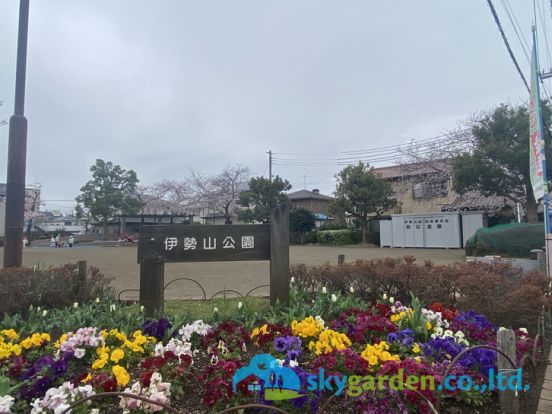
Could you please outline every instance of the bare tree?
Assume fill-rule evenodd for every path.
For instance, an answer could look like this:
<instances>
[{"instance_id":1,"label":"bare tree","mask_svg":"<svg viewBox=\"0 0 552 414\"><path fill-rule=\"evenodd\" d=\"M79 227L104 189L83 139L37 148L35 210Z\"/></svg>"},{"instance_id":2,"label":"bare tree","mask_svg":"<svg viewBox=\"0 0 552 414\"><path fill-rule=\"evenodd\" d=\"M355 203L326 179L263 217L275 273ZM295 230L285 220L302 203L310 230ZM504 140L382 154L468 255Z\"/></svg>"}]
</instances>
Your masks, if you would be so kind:
<instances>
[{"instance_id":1,"label":"bare tree","mask_svg":"<svg viewBox=\"0 0 552 414\"><path fill-rule=\"evenodd\" d=\"M235 166L226 166L221 173L213 176L207 176L201 173L192 171L189 180L190 186L195 196L195 200L199 205L203 206L216 213L221 214L225 217L225 224L232 224L232 220L239 196L240 192L245 190L249 177L249 168L237 163Z\"/></svg>"},{"instance_id":2,"label":"bare tree","mask_svg":"<svg viewBox=\"0 0 552 414\"><path fill-rule=\"evenodd\" d=\"M474 145L474 139L469 128L458 128L439 137L426 140L413 141L397 149L402 156L399 163L401 175L405 178L396 190L401 191L407 191L411 189L416 192L423 198L436 198L445 195L453 174L453 160L461 154L471 151Z\"/></svg>"},{"instance_id":3,"label":"bare tree","mask_svg":"<svg viewBox=\"0 0 552 414\"><path fill-rule=\"evenodd\" d=\"M0 126L4 126L9 124L8 123L6 119L0 119ZM3 102L4 101L0 100L0 107L3 106Z\"/></svg>"},{"instance_id":4,"label":"bare tree","mask_svg":"<svg viewBox=\"0 0 552 414\"><path fill-rule=\"evenodd\" d=\"M35 184L28 186L25 191L25 209L24 216L27 223L26 233L27 241L27 245L30 246L32 239L32 231L35 218L38 216L41 203L41 183L35 183Z\"/></svg>"},{"instance_id":5,"label":"bare tree","mask_svg":"<svg viewBox=\"0 0 552 414\"><path fill-rule=\"evenodd\" d=\"M144 204L144 208L161 208L169 211L172 215L188 213L192 206L194 197L188 182L166 179L148 186L140 186L137 190L136 194L140 201Z\"/></svg>"}]
</instances>

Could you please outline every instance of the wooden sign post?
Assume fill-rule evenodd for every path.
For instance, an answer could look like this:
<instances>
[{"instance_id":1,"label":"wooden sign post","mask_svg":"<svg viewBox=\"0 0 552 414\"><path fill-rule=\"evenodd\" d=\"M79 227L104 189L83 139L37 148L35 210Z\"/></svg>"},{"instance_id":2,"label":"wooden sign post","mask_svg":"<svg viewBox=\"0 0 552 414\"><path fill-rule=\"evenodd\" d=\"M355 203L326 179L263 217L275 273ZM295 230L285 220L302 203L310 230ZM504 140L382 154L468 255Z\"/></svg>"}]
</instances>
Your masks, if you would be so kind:
<instances>
[{"instance_id":1,"label":"wooden sign post","mask_svg":"<svg viewBox=\"0 0 552 414\"><path fill-rule=\"evenodd\" d=\"M164 305L164 263L226 261L241 261L270 260L270 304L278 303L289 304L289 204L283 203L271 211L271 224L243 225L163 225L142 227L138 249L138 262L140 266L140 303L144 306L146 315L152 316L155 310L162 313Z\"/></svg>"}]
</instances>

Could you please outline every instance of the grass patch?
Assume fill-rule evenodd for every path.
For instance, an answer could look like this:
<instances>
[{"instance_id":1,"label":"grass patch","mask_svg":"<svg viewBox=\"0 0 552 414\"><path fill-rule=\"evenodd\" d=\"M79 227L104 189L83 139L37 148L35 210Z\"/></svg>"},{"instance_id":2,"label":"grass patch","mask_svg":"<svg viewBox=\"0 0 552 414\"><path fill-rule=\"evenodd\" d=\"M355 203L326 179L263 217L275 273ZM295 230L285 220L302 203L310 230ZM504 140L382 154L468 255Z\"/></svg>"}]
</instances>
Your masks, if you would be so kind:
<instances>
[{"instance_id":1,"label":"grass patch","mask_svg":"<svg viewBox=\"0 0 552 414\"><path fill-rule=\"evenodd\" d=\"M238 307L240 300L249 312L254 312L261 313L267 310L270 306L268 298L258 297L241 297L237 298L233 297L231 298L218 298L210 300L165 300L165 313L169 316L177 315L190 317L195 320L200 319L208 321L213 318L214 308L218 309L219 317L223 319L235 313Z\"/></svg>"}]
</instances>

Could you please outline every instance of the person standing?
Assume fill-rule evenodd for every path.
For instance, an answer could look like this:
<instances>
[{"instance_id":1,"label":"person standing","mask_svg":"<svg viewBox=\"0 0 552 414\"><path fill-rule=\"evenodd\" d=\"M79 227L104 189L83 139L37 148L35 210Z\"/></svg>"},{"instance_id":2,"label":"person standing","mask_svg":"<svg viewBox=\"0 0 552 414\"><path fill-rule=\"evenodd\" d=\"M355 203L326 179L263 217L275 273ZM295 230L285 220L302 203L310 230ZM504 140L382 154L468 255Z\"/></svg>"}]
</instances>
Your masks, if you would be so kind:
<instances>
[{"instance_id":1,"label":"person standing","mask_svg":"<svg viewBox=\"0 0 552 414\"><path fill-rule=\"evenodd\" d=\"M74 239L73 235L70 235L70 236L67 241L69 248L72 248L74 243Z\"/></svg>"},{"instance_id":2,"label":"person standing","mask_svg":"<svg viewBox=\"0 0 552 414\"><path fill-rule=\"evenodd\" d=\"M50 241L50 247L52 248L56 247L56 241L53 234L52 235Z\"/></svg>"},{"instance_id":3,"label":"person standing","mask_svg":"<svg viewBox=\"0 0 552 414\"><path fill-rule=\"evenodd\" d=\"M58 233L55 238L55 247L61 247L60 240L60 236Z\"/></svg>"}]
</instances>

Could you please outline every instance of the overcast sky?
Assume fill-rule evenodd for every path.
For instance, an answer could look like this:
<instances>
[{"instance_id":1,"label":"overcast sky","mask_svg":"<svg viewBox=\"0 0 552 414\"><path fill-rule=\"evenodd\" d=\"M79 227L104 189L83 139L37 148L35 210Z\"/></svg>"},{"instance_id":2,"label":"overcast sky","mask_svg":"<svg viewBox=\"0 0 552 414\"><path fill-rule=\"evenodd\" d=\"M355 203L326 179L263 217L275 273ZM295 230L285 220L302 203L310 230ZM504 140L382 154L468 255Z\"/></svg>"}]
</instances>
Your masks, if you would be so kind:
<instances>
[{"instance_id":1,"label":"overcast sky","mask_svg":"<svg viewBox=\"0 0 552 414\"><path fill-rule=\"evenodd\" d=\"M474 112L507 101L516 104L526 101L527 94L507 53L485 0L375 1L276 0L195 0L31 0L27 76L26 115L29 121L27 183L41 182L47 209L73 208L73 199L90 176L89 168L98 157L136 171L143 185L166 178L181 179L192 169L214 174L230 163L248 165L253 175L266 175L268 149L287 157L336 159L342 151L373 148L434 136L451 128ZM0 101L0 121L13 114L18 8L17 0L1 0L0 5ZM333 177L339 166L310 167L274 165L274 172L290 180L296 190L318 188L326 194L334 190ZM515 53L528 78L529 65L500 1L494 1ZM515 14L529 41L532 12L528 0L509 0ZM6 180L8 126L0 126L0 183ZM545 24L552 25L548 1L541 0ZM550 61L541 42L543 67Z\"/></svg>"}]
</instances>

